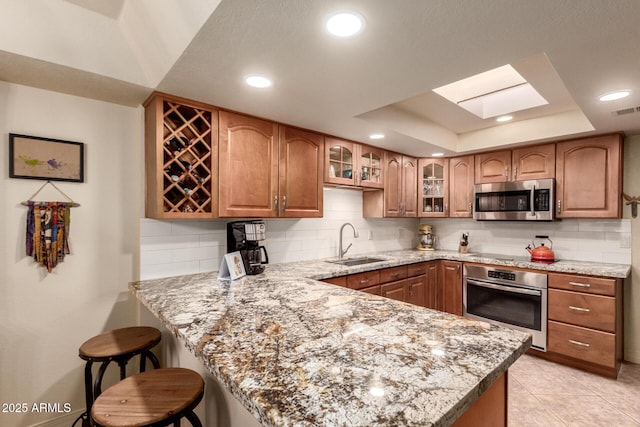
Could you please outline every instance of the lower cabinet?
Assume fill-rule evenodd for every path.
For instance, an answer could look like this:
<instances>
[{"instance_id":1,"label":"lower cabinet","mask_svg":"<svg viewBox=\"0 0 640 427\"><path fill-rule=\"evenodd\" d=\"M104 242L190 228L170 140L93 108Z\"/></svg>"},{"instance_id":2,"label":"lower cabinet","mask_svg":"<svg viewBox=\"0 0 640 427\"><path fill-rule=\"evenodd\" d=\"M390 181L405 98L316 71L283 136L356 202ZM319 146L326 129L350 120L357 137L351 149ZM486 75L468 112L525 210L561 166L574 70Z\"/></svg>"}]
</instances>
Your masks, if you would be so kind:
<instances>
[{"instance_id":1,"label":"lower cabinet","mask_svg":"<svg viewBox=\"0 0 640 427\"><path fill-rule=\"evenodd\" d=\"M605 375L616 377L618 372L623 355L622 342L623 344L622 281L617 279L600 278L568 274L548 273L548 335L547 352L541 355L546 358Z\"/></svg>"},{"instance_id":2,"label":"lower cabinet","mask_svg":"<svg viewBox=\"0 0 640 427\"><path fill-rule=\"evenodd\" d=\"M462 311L462 294L461 263L453 261L430 261L360 273L322 280L325 282L417 305L461 315Z\"/></svg>"},{"instance_id":3,"label":"lower cabinet","mask_svg":"<svg viewBox=\"0 0 640 427\"><path fill-rule=\"evenodd\" d=\"M463 313L463 293L462 270L462 263L457 261L444 261L439 261L440 265L440 272L436 297L436 309L461 316Z\"/></svg>"}]
</instances>

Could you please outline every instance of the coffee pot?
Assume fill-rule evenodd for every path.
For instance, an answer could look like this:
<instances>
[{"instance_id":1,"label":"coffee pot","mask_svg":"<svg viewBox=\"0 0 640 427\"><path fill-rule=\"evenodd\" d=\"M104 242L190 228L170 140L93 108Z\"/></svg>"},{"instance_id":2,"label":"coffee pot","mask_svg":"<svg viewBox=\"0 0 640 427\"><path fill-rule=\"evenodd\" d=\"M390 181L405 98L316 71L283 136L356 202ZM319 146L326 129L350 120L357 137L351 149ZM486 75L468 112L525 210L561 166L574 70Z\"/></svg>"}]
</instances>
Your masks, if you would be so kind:
<instances>
[{"instance_id":1,"label":"coffee pot","mask_svg":"<svg viewBox=\"0 0 640 427\"><path fill-rule=\"evenodd\" d=\"M426 224L422 224L419 228L419 243L417 247L418 250L429 251L434 250L435 242L435 237L433 234L432 226Z\"/></svg>"},{"instance_id":2,"label":"coffee pot","mask_svg":"<svg viewBox=\"0 0 640 427\"><path fill-rule=\"evenodd\" d=\"M238 221L227 223L227 253L239 251L241 255L245 270L248 275L254 275L262 273L265 269L264 264L269 264L268 255L265 247L259 244L266 238L266 227L264 221L260 220L255 220L251 221Z\"/></svg>"}]
</instances>

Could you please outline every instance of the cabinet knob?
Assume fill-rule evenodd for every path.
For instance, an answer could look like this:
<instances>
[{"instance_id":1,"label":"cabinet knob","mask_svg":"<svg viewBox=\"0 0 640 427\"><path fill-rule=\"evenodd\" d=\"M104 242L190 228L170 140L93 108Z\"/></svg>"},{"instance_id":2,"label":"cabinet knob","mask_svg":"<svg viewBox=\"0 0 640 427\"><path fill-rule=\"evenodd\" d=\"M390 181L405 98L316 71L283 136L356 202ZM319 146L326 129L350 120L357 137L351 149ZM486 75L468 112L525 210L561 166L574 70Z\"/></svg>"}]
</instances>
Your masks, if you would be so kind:
<instances>
[{"instance_id":1,"label":"cabinet knob","mask_svg":"<svg viewBox=\"0 0 640 427\"><path fill-rule=\"evenodd\" d=\"M513 170L513 179L515 180L517 176L517 167L514 167Z\"/></svg>"},{"instance_id":2,"label":"cabinet knob","mask_svg":"<svg viewBox=\"0 0 640 427\"><path fill-rule=\"evenodd\" d=\"M274 212L278 213L278 196L276 196L278 195L274 196Z\"/></svg>"},{"instance_id":3,"label":"cabinet knob","mask_svg":"<svg viewBox=\"0 0 640 427\"><path fill-rule=\"evenodd\" d=\"M561 200L558 200L557 203L557 214L560 214L561 212Z\"/></svg>"},{"instance_id":4,"label":"cabinet knob","mask_svg":"<svg viewBox=\"0 0 640 427\"><path fill-rule=\"evenodd\" d=\"M282 210L283 212L286 211L287 206L287 202L286 195L284 195L283 198L282 206Z\"/></svg>"},{"instance_id":5,"label":"cabinet knob","mask_svg":"<svg viewBox=\"0 0 640 427\"><path fill-rule=\"evenodd\" d=\"M508 171L509 167L507 165L505 168L505 177L508 181L509 172Z\"/></svg>"}]
</instances>

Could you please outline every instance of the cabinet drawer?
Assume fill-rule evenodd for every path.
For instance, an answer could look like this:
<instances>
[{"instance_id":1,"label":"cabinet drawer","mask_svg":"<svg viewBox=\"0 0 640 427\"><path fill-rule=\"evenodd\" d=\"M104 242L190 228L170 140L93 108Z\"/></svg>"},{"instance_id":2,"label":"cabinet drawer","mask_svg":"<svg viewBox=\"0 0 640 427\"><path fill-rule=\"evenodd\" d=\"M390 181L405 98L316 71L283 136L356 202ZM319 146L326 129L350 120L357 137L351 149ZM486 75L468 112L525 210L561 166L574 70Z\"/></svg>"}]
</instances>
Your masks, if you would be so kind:
<instances>
[{"instance_id":1,"label":"cabinet drawer","mask_svg":"<svg viewBox=\"0 0 640 427\"><path fill-rule=\"evenodd\" d=\"M408 273L407 277L413 277L421 275L426 274L427 270L427 263L419 263L415 264L411 264L407 266Z\"/></svg>"},{"instance_id":2,"label":"cabinet drawer","mask_svg":"<svg viewBox=\"0 0 640 427\"><path fill-rule=\"evenodd\" d=\"M380 283L380 277L379 270L378 270L355 274L348 276L347 281L347 286L352 289L360 289L377 285Z\"/></svg>"},{"instance_id":3,"label":"cabinet drawer","mask_svg":"<svg viewBox=\"0 0 640 427\"><path fill-rule=\"evenodd\" d=\"M322 280L323 282L340 286L345 287L347 287L347 276L339 276L341 277L337 277L325 279Z\"/></svg>"},{"instance_id":4,"label":"cabinet drawer","mask_svg":"<svg viewBox=\"0 0 640 427\"><path fill-rule=\"evenodd\" d=\"M580 276L567 274L549 273L548 276L548 287L552 288L583 292L602 295L615 296L616 284L616 279L600 278L584 276Z\"/></svg>"},{"instance_id":5,"label":"cabinet drawer","mask_svg":"<svg viewBox=\"0 0 640 427\"><path fill-rule=\"evenodd\" d=\"M380 270L380 283L386 283L401 280L407 278L407 265L399 266L398 267L388 268Z\"/></svg>"},{"instance_id":6,"label":"cabinet drawer","mask_svg":"<svg viewBox=\"0 0 640 427\"><path fill-rule=\"evenodd\" d=\"M615 332L616 306L614 297L596 295L553 289L549 289L548 294L548 313L549 319L610 332Z\"/></svg>"},{"instance_id":7,"label":"cabinet drawer","mask_svg":"<svg viewBox=\"0 0 640 427\"><path fill-rule=\"evenodd\" d=\"M612 368L615 368L616 363L615 352L615 335L610 333L603 332L576 326L567 325L553 321L548 321L548 343L547 350L592 363Z\"/></svg>"}]
</instances>

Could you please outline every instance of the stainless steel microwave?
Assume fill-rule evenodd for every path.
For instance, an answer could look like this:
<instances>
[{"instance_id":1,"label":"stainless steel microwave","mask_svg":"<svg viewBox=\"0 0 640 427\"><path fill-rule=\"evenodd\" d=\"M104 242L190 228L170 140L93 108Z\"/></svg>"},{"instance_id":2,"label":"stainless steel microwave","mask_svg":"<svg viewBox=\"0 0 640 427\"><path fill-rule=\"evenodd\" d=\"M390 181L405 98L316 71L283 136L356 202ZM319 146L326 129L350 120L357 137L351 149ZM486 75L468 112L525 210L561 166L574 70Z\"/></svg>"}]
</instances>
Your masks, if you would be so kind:
<instances>
[{"instance_id":1,"label":"stainless steel microwave","mask_svg":"<svg viewBox=\"0 0 640 427\"><path fill-rule=\"evenodd\" d=\"M498 183L476 184L474 188L474 208L473 217L477 220L509 220L550 221L554 219L554 207L555 179L541 179L535 180L506 182Z\"/></svg>"}]
</instances>

